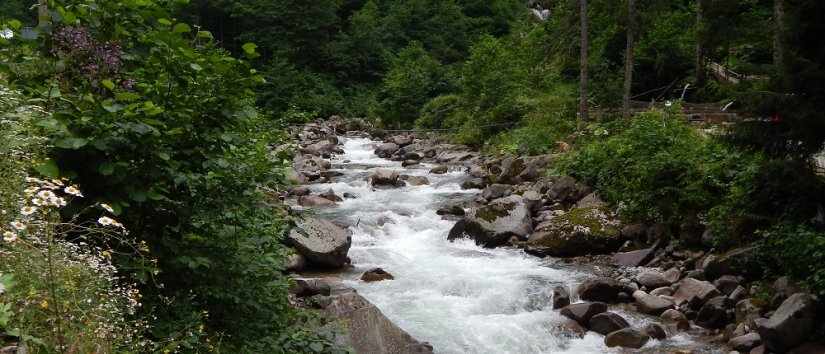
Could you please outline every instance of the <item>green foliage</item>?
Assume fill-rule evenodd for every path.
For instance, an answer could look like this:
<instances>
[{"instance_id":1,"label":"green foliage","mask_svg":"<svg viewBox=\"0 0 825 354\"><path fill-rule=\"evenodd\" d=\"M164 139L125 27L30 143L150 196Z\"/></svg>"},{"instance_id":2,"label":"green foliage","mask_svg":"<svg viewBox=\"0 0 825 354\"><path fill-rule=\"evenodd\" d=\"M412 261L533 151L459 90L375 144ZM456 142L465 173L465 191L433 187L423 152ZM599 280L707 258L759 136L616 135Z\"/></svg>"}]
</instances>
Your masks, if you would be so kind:
<instances>
[{"instance_id":1,"label":"green foliage","mask_svg":"<svg viewBox=\"0 0 825 354\"><path fill-rule=\"evenodd\" d=\"M781 223L761 233L760 253L766 269L773 275L788 275L796 279L802 280L807 287L817 295L825 295L825 253L821 252L825 244L825 232L805 224Z\"/></svg>"},{"instance_id":2,"label":"green foliage","mask_svg":"<svg viewBox=\"0 0 825 354\"><path fill-rule=\"evenodd\" d=\"M520 126L507 130L491 139L490 144L495 152L514 154L525 154L532 155L544 153L554 150L559 142L563 142L576 131L576 101L574 97L566 96L547 95L537 97L526 102L527 112L521 122Z\"/></svg>"},{"instance_id":3,"label":"green foliage","mask_svg":"<svg viewBox=\"0 0 825 354\"><path fill-rule=\"evenodd\" d=\"M411 124L419 115L419 110L422 105L448 88L450 83L445 81L444 69L439 62L435 59L417 42L412 42L408 47L404 49L392 60L390 69L384 79L383 85L379 94L379 107L372 113L375 118L379 119L384 126L398 127Z\"/></svg>"},{"instance_id":4,"label":"green foliage","mask_svg":"<svg viewBox=\"0 0 825 354\"><path fill-rule=\"evenodd\" d=\"M565 171L596 187L606 200L619 204L620 211L624 217L639 220L666 222L677 222L694 218L718 203L737 166L736 162L747 157L701 135L686 123L683 117L678 114L678 105L666 111L653 111L642 114L627 122L619 121L593 129L594 136L585 145L568 157L564 164Z\"/></svg>"}]
</instances>

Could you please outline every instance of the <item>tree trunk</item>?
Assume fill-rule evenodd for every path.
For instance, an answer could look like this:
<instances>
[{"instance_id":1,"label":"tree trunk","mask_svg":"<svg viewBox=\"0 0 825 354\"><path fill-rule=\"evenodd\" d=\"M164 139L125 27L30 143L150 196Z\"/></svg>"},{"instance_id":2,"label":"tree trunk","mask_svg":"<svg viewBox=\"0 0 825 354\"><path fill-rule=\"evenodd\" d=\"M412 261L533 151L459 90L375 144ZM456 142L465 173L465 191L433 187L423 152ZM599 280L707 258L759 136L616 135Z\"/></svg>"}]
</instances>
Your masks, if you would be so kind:
<instances>
[{"instance_id":1,"label":"tree trunk","mask_svg":"<svg viewBox=\"0 0 825 354\"><path fill-rule=\"evenodd\" d=\"M48 9L47 0L38 0L38 27L44 27L50 25L51 21L50 15Z\"/></svg>"},{"instance_id":2,"label":"tree trunk","mask_svg":"<svg viewBox=\"0 0 825 354\"><path fill-rule=\"evenodd\" d=\"M581 32L580 55L580 112L581 120L585 122L589 120L588 107L587 103L588 93L588 48L589 44L588 33L588 25L587 0L579 0L580 6L580 28Z\"/></svg>"},{"instance_id":3,"label":"tree trunk","mask_svg":"<svg viewBox=\"0 0 825 354\"><path fill-rule=\"evenodd\" d=\"M696 36L695 70L696 82L697 87L702 87L704 84L706 79L705 62L705 48L704 43L706 34L705 31L704 15L706 4L706 0L697 0Z\"/></svg>"},{"instance_id":4,"label":"tree trunk","mask_svg":"<svg viewBox=\"0 0 825 354\"><path fill-rule=\"evenodd\" d=\"M774 39L773 58L774 66L778 80L780 83L784 81L785 55L785 13L784 4L785 0L774 0Z\"/></svg>"},{"instance_id":5,"label":"tree trunk","mask_svg":"<svg viewBox=\"0 0 825 354\"><path fill-rule=\"evenodd\" d=\"M634 55L634 41L635 21L635 0L628 0L628 13L627 36L624 85L623 106L623 115L625 119L630 118L631 112L630 104L633 79Z\"/></svg>"}]
</instances>

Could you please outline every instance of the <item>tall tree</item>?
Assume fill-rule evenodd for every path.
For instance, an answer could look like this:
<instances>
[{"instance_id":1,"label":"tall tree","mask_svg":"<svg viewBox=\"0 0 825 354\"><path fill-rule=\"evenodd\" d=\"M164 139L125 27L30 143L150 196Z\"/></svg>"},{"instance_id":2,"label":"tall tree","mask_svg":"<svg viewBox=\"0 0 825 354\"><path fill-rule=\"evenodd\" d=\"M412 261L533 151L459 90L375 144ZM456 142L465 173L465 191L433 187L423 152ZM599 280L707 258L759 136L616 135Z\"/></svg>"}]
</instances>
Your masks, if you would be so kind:
<instances>
[{"instance_id":1,"label":"tall tree","mask_svg":"<svg viewBox=\"0 0 825 354\"><path fill-rule=\"evenodd\" d=\"M706 50L705 45L706 33L705 29L706 25L705 21L705 12L707 9L707 0L697 0L696 3L697 7L696 18L696 37L695 60L695 70L696 84L700 87L704 85L706 79L705 62L705 55Z\"/></svg>"},{"instance_id":2,"label":"tall tree","mask_svg":"<svg viewBox=\"0 0 825 354\"><path fill-rule=\"evenodd\" d=\"M589 121L589 115L587 103L588 93L587 87L588 83L588 54L589 40L588 35L589 31L588 26L587 0L579 0L580 10L580 84L580 115L582 121Z\"/></svg>"},{"instance_id":3,"label":"tall tree","mask_svg":"<svg viewBox=\"0 0 825 354\"><path fill-rule=\"evenodd\" d=\"M777 77L780 83L784 80L785 48L785 17L784 0L774 0L774 10L773 8L774 16L774 35L773 62Z\"/></svg>"},{"instance_id":4,"label":"tall tree","mask_svg":"<svg viewBox=\"0 0 825 354\"><path fill-rule=\"evenodd\" d=\"M627 39L625 63L624 93L623 96L623 114L625 119L630 118L630 104L633 78L634 56L634 51L635 47L634 42L635 20L636 13L635 4L635 0L628 0L628 10Z\"/></svg>"}]
</instances>

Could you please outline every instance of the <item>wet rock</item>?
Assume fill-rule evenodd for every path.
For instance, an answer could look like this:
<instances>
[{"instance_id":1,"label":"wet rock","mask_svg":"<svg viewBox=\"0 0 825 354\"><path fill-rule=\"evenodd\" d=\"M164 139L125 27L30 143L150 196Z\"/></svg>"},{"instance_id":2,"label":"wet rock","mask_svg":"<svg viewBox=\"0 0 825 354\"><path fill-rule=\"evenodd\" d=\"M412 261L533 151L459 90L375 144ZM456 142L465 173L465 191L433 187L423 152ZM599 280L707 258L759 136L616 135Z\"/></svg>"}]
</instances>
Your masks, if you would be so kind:
<instances>
[{"instance_id":1,"label":"wet rock","mask_svg":"<svg viewBox=\"0 0 825 354\"><path fill-rule=\"evenodd\" d=\"M719 329L724 327L728 322L728 310L733 306L730 300L724 296L718 296L706 301L699 311L695 320L696 324L702 327L710 329Z\"/></svg>"},{"instance_id":2,"label":"wet rock","mask_svg":"<svg viewBox=\"0 0 825 354\"><path fill-rule=\"evenodd\" d=\"M659 316L667 323L671 323L676 325L677 329L682 330L690 330L690 324L688 318L681 312L675 309L668 309Z\"/></svg>"},{"instance_id":3,"label":"wet rock","mask_svg":"<svg viewBox=\"0 0 825 354\"><path fill-rule=\"evenodd\" d=\"M310 194L310 189L306 186L298 186L291 188L289 191L289 195L301 197L299 196L305 196Z\"/></svg>"},{"instance_id":4,"label":"wet rock","mask_svg":"<svg viewBox=\"0 0 825 354\"><path fill-rule=\"evenodd\" d=\"M585 302L568 305L560 311L560 314L573 320L584 326L588 325L591 318L596 315L607 311L607 304L600 302Z\"/></svg>"},{"instance_id":5,"label":"wet rock","mask_svg":"<svg viewBox=\"0 0 825 354\"><path fill-rule=\"evenodd\" d=\"M665 328L660 325L656 323L649 323L643 328L642 332L650 337L654 339L661 340L667 338L667 334Z\"/></svg>"},{"instance_id":6,"label":"wet rock","mask_svg":"<svg viewBox=\"0 0 825 354\"><path fill-rule=\"evenodd\" d=\"M776 352L783 352L795 347L803 343L813 331L816 324L816 300L813 296L803 293L796 293L783 302L782 304L768 320L759 324L758 331L768 350Z\"/></svg>"},{"instance_id":7,"label":"wet rock","mask_svg":"<svg viewBox=\"0 0 825 354\"><path fill-rule=\"evenodd\" d=\"M570 295L566 287L559 285L553 288L552 295L553 309L557 309L566 307L566 306L570 305Z\"/></svg>"},{"instance_id":8,"label":"wet rock","mask_svg":"<svg viewBox=\"0 0 825 354\"><path fill-rule=\"evenodd\" d=\"M310 265L321 267L334 268L339 268L348 263L347 253L351 245L351 238L350 231L342 228L329 221L315 218L307 217L297 221L296 225L290 232L287 238L288 242L295 248L297 252L305 257Z\"/></svg>"},{"instance_id":9,"label":"wet rock","mask_svg":"<svg viewBox=\"0 0 825 354\"><path fill-rule=\"evenodd\" d=\"M646 264L651 260L652 260L655 254L655 248L648 248L639 250L626 252L622 252L614 254L613 260L616 265L622 266L633 267L642 266Z\"/></svg>"},{"instance_id":10,"label":"wet rock","mask_svg":"<svg viewBox=\"0 0 825 354\"><path fill-rule=\"evenodd\" d=\"M448 166L444 165L440 165L433 168L429 171L429 173L434 174L443 174L447 173L449 169Z\"/></svg>"},{"instance_id":11,"label":"wet rock","mask_svg":"<svg viewBox=\"0 0 825 354\"><path fill-rule=\"evenodd\" d=\"M551 334L555 336L574 339L581 339L586 335L587 329L582 326L577 322L569 318L565 318L558 324L554 325L551 329Z\"/></svg>"},{"instance_id":12,"label":"wet rock","mask_svg":"<svg viewBox=\"0 0 825 354\"><path fill-rule=\"evenodd\" d=\"M720 293L711 283L691 278L685 278L678 283L678 288L673 296L677 306L687 302L692 308L697 309L699 308L709 299L720 295Z\"/></svg>"},{"instance_id":13,"label":"wet rock","mask_svg":"<svg viewBox=\"0 0 825 354\"><path fill-rule=\"evenodd\" d=\"M399 150L399 145L392 143L385 143L377 146L375 150L376 155L382 158L388 158L392 156L396 152Z\"/></svg>"},{"instance_id":14,"label":"wet rock","mask_svg":"<svg viewBox=\"0 0 825 354\"><path fill-rule=\"evenodd\" d=\"M658 315L668 310L673 309L675 306L673 302L660 296L651 295L641 290L638 290L632 293L640 312L652 315Z\"/></svg>"},{"instance_id":15,"label":"wet rock","mask_svg":"<svg viewBox=\"0 0 825 354\"><path fill-rule=\"evenodd\" d=\"M721 292L726 295L729 295L738 287L742 280L740 277L729 275L724 275L717 279L713 282L714 286Z\"/></svg>"},{"instance_id":16,"label":"wet rock","mask_svg":"<svg viewBox=\"0 0 825 354\"><path fill-rule=\"evenodd\" d=\"M597 278L593 279L589 279L580 284L577 289L580 298L584 300L611 303L616 302L619 293L627 290L624 285L612 278Z\"/></svg>"},{"instance_id":17,"label":"wet rock","mask_svg":"<svg viewBox=\"0 0 825 354\"><path fill-rule=\"evenodd\" d=\"M671 268L669 269L663 273L663 277L671 284L677 283L681 278L681 272L679 269L675 268Z\"/></svg>"},{"instance_id":18,"label":"wet rock","mask_svg":"<svg viewBox=\"0 0 825 354\"><path fill-rule=\"evenodd\" d=\"M748 352L752 349L762 344L761 338L758 333L749 333L744 335L743 335L732 338L728 343L728 345L735 350L741 352Z\"/></svg>"},{"instance_id":19,"label":"wet rock","mask_svg":"<svg viewBox=\"0 0 825 354\"><path fill-rule=\"evenodd\" d=\"M358 197L355 194L347 192L345 192L344 194L343 192L343 197L347 199L354 199Z\"/></svg>"},{"instance_id":20,"label":"wet rock","mask_svg":"<svg viewBox=\"0 0 825 354\"><path fill-rule=\"evenodd\" d=\"M728 298L732 300L734 303L738 303L740 300L744 299L747 295L747 290L743 287L740 285L735 288L728 296Z\"/></svg>"},{"instance_id":21,"label":"wet rock","mask_svg":"<svg viewBox=\"0 0 825 354\"><path fill-rule=\"evenodd\" d=\"M526 205L520 196L513 195L508 197L497 199L484 206L470 209L466 216L451 229L448 236L448 240L466 237L473 239L479 245L490 248L505 244L513 235L523 240L532 232L532 219Z\"/></svg>"},{"instance_id":22,"label":"wet rock","mask_svg":"<svg viewBox=\"0 0 825 354\"><path fill-rule=\"evenodd\" d=\"M299 197L298 202L299 205L309 207L327 207L334 206L335 202L321 196L308 195Z\"/></svg>"},{"instance_id":23,"label":"wet rock","mask_svg":"<svg viewBox=\"0 0 825 354\"><path fill-rule=\"evenodd\" d=\"M328 155L336 151L337 144L329 141L322 141L309 145L301 149L301 152L308 155L321 156Z\"/></svg>"},{"instance_id":24,"label":"wet rock","mask_svg":"<svg viewBox=\"0 0 825 354\"><path fill-rule=\"evenodd\" d=\"M741 275L753 278L759 276L759 269L757 257L757 248L753 246L735 249L718 256L709 259L704 268L705 276L709 279L714 280L724 275Z\"/></svg>"},{"instance_id":25,"label":"wet rock","mask_svg":"<svg viewBox=\"0 0 825 354\"><path fill-rule=\"evenodd\" d=\"M614 251L620 247L623 241L619 233L618 222L610 211L594 208L587 208L583 209L573 209L568 212L553 217L546 222L542 222L542 227L528 238L526 252L539 256L571 257L587 255L608 253Z\"/></svg>"},{"instance_id":26,"label":"wet rock","mask_svg":"<svg viewBox=\"0 0 825 354\"><path fill-rule=\"evenodd\" d=\"M588 328L593 331L603 335L606 335L610 333L630 326L628 322L624 318L617 314L612 312L604 312L596 315L591 318L588 323Z\"/></svg>"},{"instance_id":27,"label":"wet rock","mask_svg":"<svg viewBox=\"0 0 825 354\"><path fill-rule=\"evenodd\" d=\"M402 163L402 167L407 167L419 165L421 163L417 160L404 160Z\"/></svg>"},{"instance_id":28,"label":"wet rock","mask_svg":"<svg viewBox=\"0 0 825 354\"><path fill-rule=\"evenodd\" d=\"M422 159L422 157L419 153L415 152L405 152L404 155L404 160L411 161L417 161Z\"/></svg>"},{"instance_id":29,"label":"wet rock","mask_svg":"<svg viewBox=\"0 0 825 354\"><path fill-rule=\"evenodd\" d=\"M523 159L519 157L506 157L501 162L501 171L495 179L496 183L509 184L517 184L521 182L521 181L518 177L523 171L525 167L525 164Z\"/></svg>"},{"instance_id":30,"label":"wet rock","mask_svg":"<svg viewBox=\"0 0 825 354\"><path fill-rule=\"evenodd\" d=\"M648 271L644 271L637 275L636 280L639 284L648 288L649 289L653 289L668 286L672 283L665 279L661 273L657 271L650 270Z\"/></svg>"},{"instance_id":31,"label":"wet rock","mask_svg":"<svg viewBox=\"0 0 825 354\"><path fill-rule=\"evenodd\" d=\"M374 268L369 270L362 274L361 280L365 282L373 282L387 280L393 280L395 277L381 268Z\"/></svg>"},{"instance_id":32,"label":"wet rock","mask_svg":"<svg viewBox=\"0 0 825 354\"><path fill-rule=\"evenodd\" d=\"M660 287L650 291L650 295L659 296L672 296L673 294L673 290L670 286L666 286L664 287Z\"/></svg>"},{"instance_id":33,"label":"wet rock","mask_svg":"<svg viewBox=\"0 0 825 354\"><path fill-rule=\"evenodd\" d=\"M426 177L422 176L409 176L406 178L406 182L410 185L415 186L428 185L431 183L430 182Z\"/></svg>"},{"instance_id":34,"label":"wet rock","mask_svg":"<svg viewBox=\"0 0 825 354\"><path fill-rule=\"evenodd\" d=\"M650 339L648 335L632 328L625 328L611 333L606 336L604 341L606 346L611 347L618 347L638 349L644 346Z\"/></svg>"},{"instance_id":35,"label":"wet rock","mask_svg":"<svg viewBox=\"0 0 825 354\"><path fill-rule=\"evenodd\" d=\"M399 186L399 174L397 171L385 169L375 169L369 177L369 181L372 186Z\"/></svg>"},{"instance_id":36,"label":"wet rock","mask_svg":"<svg viewBox=\"0 0 825 354\"><path fill-rule=\"evenodd\" d=\"M398 135L390 138L391 142L401 147L403 147L412 144L414 140L414 136L410 135Z\"/></svg>"},{"instance_id":37,"label":"wet rock","mask_svg":"<svg viewBox=\"0 0 825 354\"><path fill-rule=\"evenodd\" d=\"M438 209L436 212L437 215L448 215L463 216L465 215L465 211L461 206L457 205L453 205L451 206L446 206Z\"/></svg>"},{"instance_id":38,"label":"wet rock","mask_svg":"<svg viewBox=\"0 0 825 354\"><path fill-rule=\"evenodd\" d=\"M319 195L321 197L334 202L342 201L344 199L335 194L334 189L330 189L325 192Z\"/></svg>"},{"instance_id":39,"label":"wet rock","mask_svg":"<svg viewBox=\"0 0 825 354\"><path fill-rule=\"evenodd\" d=\"M289 272L299 272L305 269L307 265L307 262L305 257L298 253L293 252L288 255L285 262L285 270Z\"/></svg>"},{"instance_id":40,"label":"wet rock","mask_svg":"<svg viewBox=\"0 0 825 354\"><path fill-rule=\"evenodd\" d=\"M755 327L755 321L761 317L761 308L755 299L748 298L740 301L736 303L734 312L737 323L744 323L750 327Z\"/></svg>"},{"instance_id":41,"label":"wet rock","mask_svg":"<svg viewBox=\"0 0 825 354\"><path fill-rule=\"evenodd\" d=\"M485 185L484 181L482 179L478 178L472 178L465 181L461 184L461 188L464 189L483 189Z\"/></svg>"},{"instance_id":42,"label":"wet rock","mask_svg":"<svg viewBox=\"0 0 825 354\"><path fill-rule=\"evenodd\" d=\"M524 158L525 165L524 169L518 176L518 180L523 182L528 181L534 181L540 178L544 169L553 161L553 156L548 154L549 155L543 155L528 157Z\"/></svg>"},{"instance_id":43,"label":"wet rock","mask_svg":"<svg viewBox=\"0 0 825 354\"><path fill-rule=\"evenodd\" d=\"M774 293L774 297L771 299L773 304L777 307L781 305L782 302L790 296L794 294L802 291L801 287L788 277L784 276L776 279L772 285Z\"/></svg>"},{"instance_id":44,"label":"wet rock","mask_svg":"<svg viewBox=\"0 0 825 354\"><path fill-rule=\"evenodd\" d=\"M482 193L482 197L487 200L492 200L504 197L511 194L512 190L511 186L503 184L493 184L488 186L484 189Z\"/></svg>"}]
</instances>

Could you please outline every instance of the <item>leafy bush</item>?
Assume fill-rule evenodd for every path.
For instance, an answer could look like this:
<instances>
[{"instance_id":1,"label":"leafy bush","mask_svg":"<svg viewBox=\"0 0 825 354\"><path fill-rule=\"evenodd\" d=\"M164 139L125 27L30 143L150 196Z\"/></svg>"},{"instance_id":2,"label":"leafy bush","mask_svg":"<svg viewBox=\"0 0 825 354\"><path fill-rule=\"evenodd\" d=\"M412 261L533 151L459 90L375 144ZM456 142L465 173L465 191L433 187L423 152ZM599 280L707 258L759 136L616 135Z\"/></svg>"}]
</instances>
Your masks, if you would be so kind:
<instances>
[{"instance_id":1,"label":"leafy bush","mask_svg":"<svg viewBox=\"0 0 825 354\"><path fill-rule=\"evenodd\" d=\"M825 254L821 251L825 245L825 232L805 224L781 223L759 234L762 238L760 243L761 257L767 270L773 275L788 275L796 279L802 280L808 288L819 295L825 295Z\"/></svg>"},{"instance_id":2,"label":"leafy bush","mask_svg":"<svg viewBox=\"0 0 825 354\"><path fill-rule=\"evenodd\" d=\"M557 147L557 143L564 141L575 132L577 123L576 118L576 103L574 98L551 95L547 95L526 101L527 111L519 126L511 130L507 130L490 140L491 147L494 151L515 154L539 154L551 151Z\"/></svg>"},{"instance_id":3,"label":"leafy bush","mask_svg":"<svg viewBox=\"0 0 825 354\"><path fill-rule=\"evenodd\" d=\"M729 173L737 170L736 163L744 160L745 156L705 137L688 125L683 116L673 113L678 111L678 106L665 111L653 111L644 113L628 121L620 120L594 130L596 136L591 141L568 157L564 165L566 172L578 177L597 188L604 198L619 205L623 216L633 219L668 222L693 219L717 204L724 194L726 186L733 177Z\"/></svg>"}]
</instances>

